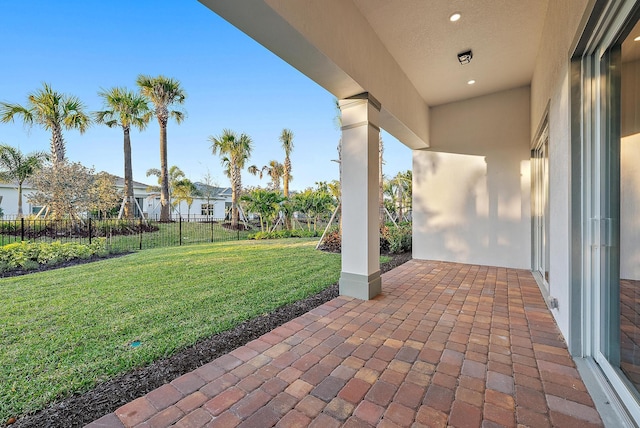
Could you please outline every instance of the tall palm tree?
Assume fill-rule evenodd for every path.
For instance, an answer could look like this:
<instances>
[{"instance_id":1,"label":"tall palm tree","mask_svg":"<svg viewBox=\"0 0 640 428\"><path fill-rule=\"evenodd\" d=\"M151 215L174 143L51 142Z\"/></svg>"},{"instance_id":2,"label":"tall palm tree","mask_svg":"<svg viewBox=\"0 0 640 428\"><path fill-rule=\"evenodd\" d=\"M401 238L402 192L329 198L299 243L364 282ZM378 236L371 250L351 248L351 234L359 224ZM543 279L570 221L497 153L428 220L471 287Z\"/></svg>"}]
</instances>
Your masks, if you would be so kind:
<instances>
[{"instance_id":1,"label":"tall palm tree","mask_svg":"<svg viewBox=\"0 0 640 428\"><path fill-rule=\"evenodd\" d=\"M294 135L292 131L287 128L283 129L279 139L282 144L282 147L285 153L285 156L283 168L283 194L286 200L289 196L289 183L292 179L291 172L292 168L290 156L294 146L293 141ZM290 231L291 228L291 215L285 215L285 228Z\"/></svg>"},{"instance_id":2,"label":"tall palm tree","mask_svg":"<svg viewBox=\"0 0 640 428\"><path fill-rule=\"evenodd\" d=\"M167 124L170 116L179 124L184 120L185 116L183 111L169 109L176 104L181 105L185 102L186 95L178 80L160 75L156 77L152 77L144 75L139 75L137 79L137 84L140 88L143 95L147 97L154 105L154 113L160 126L160 149L161 193L161 210L160 221L170 221L170 215L168 173L167 152Z\"/></svg>"},{"instance_id":3,"label":"tall palm tree","mask_svg":"<svg viewBox=\"0 0 640 428\"><path fill-rule=\"evenodd\" d=\"M221 155L221 162L225 169L226 175L230 178L232 191L232 227L237 229L239 222L238 200L242 189L241 172L250 157L252 149L252 141L250 137L243 133L239 136L233 131L225 128L219 137L209 136L208 140L212 143L211 145L212 155Z\"/></svg>"},{"instance_id":4,"label":"tall palm tree","mask_svg":"<svg viewBox=\"0 0 640 428\"><path fill-rule=\"evenodd\" d=\"M77 129L83 134L91 124L91 117L85 113L85 106L77 97L63 94L53 90L49 84L43 82L43 88L28 95L26 106L0 102L0 122L13 122L15 117L20 117L27 126L38 124L51 133L51 161L54 167L65 160L65 145L62 133L63 129Z\"/></svg>"},{"instance_id":5,"label":"tall palm tree","mask_svg":"<svg viewBox=\"0 0 640 428\"><path fill-rule=\"evenodd\" d=\"M16 181L18 185L18 217L23 218L22 201L22 189L23 183L39 169L44 161L48 159L47 153L41 152L32 152L25 155L19 149L8 145L2 144L0 147L0 180L6 182Z\"/></svg>"},{"instance_id":6,"label":"tall palm tree","mask_svg":"<svg viewBox=\"0 0 640 428\"><path fill-rule=\"evenodd\" d=\"M124 135L124 188L125 192L124 213L125 218L134 218L134 210L132 204L134 198L130 132L132 125L142 131L145 129L151 118L151 112L148 105L148 100L143 96L127 89L114 87L106 91L102 90L98 94L103 98L105 110L99 111L94 113L96 123L104 124L110 127L114 127L118 126L122 128Z\"/></svg>"},{"instance_id":7,"label":"tall palm tree","mask_svg":"<svg viewBox=\"0 0 640 428\"><path fill-rule=\"evenodd\" d=\"M288 129L283 129L279 139L281 141L283 150L285 151L285 157L283 167L283 193L286 199L289 195L289 181L292 179L291 175L292 167L290 157L292 151L294 146L293 141L294 135L292 131Z\"/></svg>"}]
</instances>

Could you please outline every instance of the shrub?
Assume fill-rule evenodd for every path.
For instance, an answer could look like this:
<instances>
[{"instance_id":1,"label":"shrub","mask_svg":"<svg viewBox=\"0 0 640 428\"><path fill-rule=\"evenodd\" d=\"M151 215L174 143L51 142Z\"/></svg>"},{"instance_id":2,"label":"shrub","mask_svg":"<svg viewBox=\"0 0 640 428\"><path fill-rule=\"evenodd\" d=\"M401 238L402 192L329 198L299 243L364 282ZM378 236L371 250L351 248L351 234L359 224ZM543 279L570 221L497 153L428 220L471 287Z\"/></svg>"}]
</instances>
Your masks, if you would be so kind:
<instances>
[{"instance_id":1,"label":"shrub","mask_svg":"<svg viewBox=\"0 0 640 428\"><path fill-rule=\"evenodd\" d=\"M381 253L389 253L396 254L411 251L412 247L412 227L410 223L406 223L396 226L392 224L380 226L380 249ZM337 229L334 229L325 235L321 247L322 250L333 252L341 252L341 235Z\"/></svg>"},{"instance_id":2,"label":"shrub","mask_svg":"<svg viewBox=\"0 0 640 428\"><path fill-rule=\"evenodd\" d=\"M102 238L97 238L90 244L70 243L62 243L58 241L48 242L29 242L25 241L17 243L10 244L0 247L0 271L4 271L16 269L36 269L41 265L55 265L55 264L76 259L85 259L95 256L103 256L107 254L106 243L106 239Z\"/></svg>"},{"instance_id":3,"label":"shrub","mask_svg":"<svg viewBox=\"0 0 640 428\"><path fill-rule=\"evenodd\" d=\"M406 252L412 250L412 229L410 225L402 224L397 227L391 227L385 228L385 232L381 234L381 239L387 240L388 246L388 252L396 254Z\"/></svg>"}]
</instances>

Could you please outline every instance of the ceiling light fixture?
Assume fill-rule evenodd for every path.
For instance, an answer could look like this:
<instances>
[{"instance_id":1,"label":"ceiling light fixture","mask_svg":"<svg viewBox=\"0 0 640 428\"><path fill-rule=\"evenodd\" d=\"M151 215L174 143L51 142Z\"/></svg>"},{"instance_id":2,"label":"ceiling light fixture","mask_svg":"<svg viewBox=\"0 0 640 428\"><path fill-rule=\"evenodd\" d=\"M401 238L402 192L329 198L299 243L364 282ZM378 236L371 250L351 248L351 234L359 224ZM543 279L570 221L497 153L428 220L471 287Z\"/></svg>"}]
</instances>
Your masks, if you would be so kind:
<instances>
[{"instance_id":1,"label":"ceiling light fixture","mask_svg":"<svg viewBox=\"0 0 640 428\"><path fill-rule=\"evenodd\" d=\"M634 38L634 41L639 42L640 42L640 36L638 36Z\"/></svg>"},{"instance_id":2,"label":"ceiling light fixture","mask_svg":"<svg viewBox=\"0 0 640 428\"><path fill-rule=\"evenodd\" d=\"M461 65L469 64L470 63L472 58L473 58L473 54L471 50L461 52L457 54L458 60L459 61Z\"/></svg>"},{"instance_id":3,"label":"ceiling light fixture","mask_svg":"<svg viewBox=\"0 0 640 428\"><path fill-rule=\"evenodd\" d=\"M455 22L459 20L461 18L461 14L456 12L457 13L452 14L449 18L449 19L451 22Z\"/></svg>"},{"instance_id":4,"label":"ceiling light fixture","mask_svg":"<svg viewBox=\"0 0 640 428\"><path fill-rule=\"evenodd\" d=\"M476 81L472 79L467 82L468 85L472 85L476 83Z\"/></svg>"}]
</instances>

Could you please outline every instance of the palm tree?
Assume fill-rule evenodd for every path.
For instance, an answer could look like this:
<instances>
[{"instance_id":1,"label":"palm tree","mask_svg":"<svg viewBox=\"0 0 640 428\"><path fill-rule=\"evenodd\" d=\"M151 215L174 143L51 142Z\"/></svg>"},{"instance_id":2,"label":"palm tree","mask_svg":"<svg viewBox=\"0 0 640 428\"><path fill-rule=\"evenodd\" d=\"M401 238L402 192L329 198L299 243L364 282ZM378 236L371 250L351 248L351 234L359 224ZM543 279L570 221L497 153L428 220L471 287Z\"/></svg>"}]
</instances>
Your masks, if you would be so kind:
<instances>
[{"instance_id":1,"label":"palm tree","mask_svg":"<svg viewBox=\"0 0 640 428\"><path fill-rule=\"evenodd\" d=\"M125 88L119 88L115 87L107 91L103 90L98 93L104 100L105 110L95 112L94 116L97 123L104 124L110 127L114 127L118 126L122 128L124 135L124 188L125 192L124 213L124 218L134 218L134 212L132 204L134 196L131 152L130 129L132 125L142 131L145 129L151 118L151 112L148 105L148 100L143 96Z\"/></svg>"},{"instance_id":2,"label":"palm tree","mask_svg":"<svg viewBox=\"0 0 640 428\"><path fill-rule=\"evenodd\" d=\"M181 211L180 204L183 200L188 204L187 221L190 216L190 210L196 196L198 196L198 190L194 183L187 178L183 178L173 184L172 191L172 203L173 207L178 206L178 213L181 217Z\"/></svg>"},{"instance_id":3,"label":"palm tree","mask_svg":"<svg viewBox=\"0 0 640 428\"><path fill-rule=\"evenodd\" d=\"M283 168L283 194L285 198L289 198L289 183L292 179L291 172L292 168L290 156L294 146L293 141L294 135L292 131L288 129L283 129L279 139L285 152L285 158ZM291 228L291 215L285 215L285 228L290 231Z\"/></svg>"},{"instance_id":4,"label":"palm tree","mask_svg":"<svg viewBox=\"0 0 640 428\"><path fill-rule=\"evenodd\" d=\"M176 188L183 180L187 180L184 172L180 168L174 165L169 168L166 176L168 185L168 194L167 199L170 206L173 205L171 202L174 192ZM163 175L161 170L156 168L151 168L146 171L146 177L153 176L157 177L158 181L158 186L149 186L146 191L161 192L162 186Z\"/></svg>"},{"instance_id":5,"label":"palm tree","mask_svg":"<svg viewBox=\"0 0 640 428\"><path fill-rule=\"evenodd\" d=\"M182 89L178 80L160 75L156 77L152 77L144 75L139 75L137 79L137 84L140 88L143 95L147 97L153 104L155 109L154 113L158 121L160 128L160 148L161 210L160 221L170 221L170 215L168 173L167 152L167 124L170 116L179 124L184 120L185 116L183 111L169 109L175 104L183 104L186 97L184 90Z\"/></svg>"},{"instance_id":6,"label":"palm tree","mask_svg":"<svg viewBox=\"0 0 640 428\"><path fill-rule=\"evenodd\" d=\"M18 149L8 145L2 144L0 147L0 180L6 182L16 181L18 184L18 217L23 218L22 201L22 188L24 181L34 174L42 165L43 161L48 159L47 153L41 152L32 152L25 155Z\"/></svg>"},{"instance_id":7,"label":"palm tree","mask_svg":"<svg viewBox=\"0 0 640 428\"><path fill-rule=\"evenodd\" d=\"M283 129L280 138L281 143L283 148L285 152L285 158L283 168L283 193L286 199L289 195L289 181L292 179L291 174L292 167L290 157L292 151L294 146L293 141L294 135L292 131L288 129Z\"/></svg>"},{"instance_id":8,"label":"palm tree","mask_svg":"<svg viewBox=\"0 0 640 428\"><path fill-rule=\"evenodd\" d=\"M239 223L238 200L242 189L241 172L250 157L252 149L252 141L250 137L243 133L239 136L234 132L228 129L224 129L222 135L215 137L210 135L208 139L211 143L212 154L216 155L220 154L222 164L225 168L225 174L230 178L232 191L232 228L237 228Z\"/></svg>"},{"instance_id":9,"label":"palm tree","mask_svg":"<svg viewBox=\"0 0 640 428\"><path fill-rule=\"evenodd\" d=\"M280 181L284 176L284 171L285 167L276 160L272 160L262 168L269 176L271 179L271 186L273 191L280 192Z\"/></svg>"},{"instance_id":10,"label":"palm tree","mask_svg":"<svg viewBox=\"0 0 640 428\"><path fill-rule=\"evenodd\" d=\"M63 94L53 90L47 83L43 83L43 88L33 93L28 94L26 106L0 102L0 122L12 122L16 116L21 117L26 126L31 126L35 123L41 126L46 130L51 132L51 161L54 167L65 160L65 145L62 133L63 129L77 129L83 134L91 124L91 118L84 112L85 106L77 97Z\"/></svg>"}]
</instances>

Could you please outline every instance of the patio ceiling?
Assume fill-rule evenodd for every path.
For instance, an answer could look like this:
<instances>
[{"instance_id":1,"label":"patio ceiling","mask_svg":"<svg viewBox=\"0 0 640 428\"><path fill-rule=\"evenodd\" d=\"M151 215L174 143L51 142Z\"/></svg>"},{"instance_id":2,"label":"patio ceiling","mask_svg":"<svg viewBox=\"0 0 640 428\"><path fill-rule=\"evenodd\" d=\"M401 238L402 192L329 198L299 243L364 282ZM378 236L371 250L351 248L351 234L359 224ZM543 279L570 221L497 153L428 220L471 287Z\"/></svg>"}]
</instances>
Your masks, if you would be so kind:
<instances>
[{"instance_id":1,"label":"patio ceiling","mask_svg":"<svg viewBox=\"0 0 640 428\"><path fill-rule=\"evenodd\" d=\"M429 107L484 95L530 84L546 16L548 0L515 1L507 0L490 0L479 2L456 0L329 0L301 2L297 0L199 0L206 6L240 29L339 98L345 98L364 92L370 92L382 105L380 120L382 127L412 149L429 148ZM467 65L459 65L457 53L473 49L473 60ZM460 21L452 22L448 18L455 12L462 14ZM477 82L473 85L466 84L471 79Z\"/></svg>"},{"instance_id":2,"label":"patio ceiling","mask_svg":"<svg viewBox=\"0 0 640 428\"><path fill-rule=\"evenodd\" d=\"M450 1L436 0L405 0L400 2L384 0L353 0L389 52L400 66L428 105L433 106L487 94L502 90L528 85L531 81L547 8L547 0L518 1L496 0L478 2L457 0ZM472 49L474 59L468 64L463 66L458 63L457 54ZM456 12L461 13L461 20L452 23L448 18ZM471 86L466 83L473 78L477 83Z\"/></svg>"}]
</instances>

